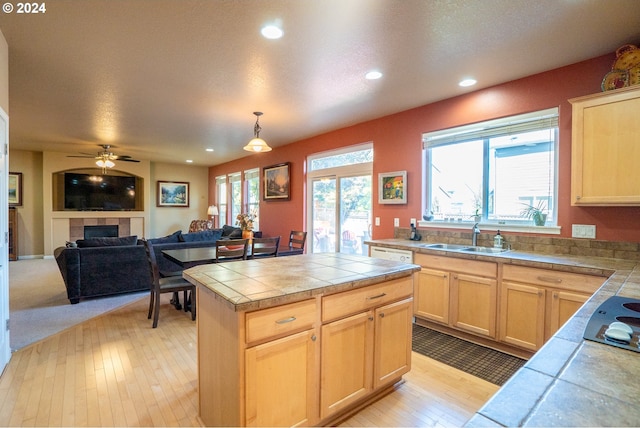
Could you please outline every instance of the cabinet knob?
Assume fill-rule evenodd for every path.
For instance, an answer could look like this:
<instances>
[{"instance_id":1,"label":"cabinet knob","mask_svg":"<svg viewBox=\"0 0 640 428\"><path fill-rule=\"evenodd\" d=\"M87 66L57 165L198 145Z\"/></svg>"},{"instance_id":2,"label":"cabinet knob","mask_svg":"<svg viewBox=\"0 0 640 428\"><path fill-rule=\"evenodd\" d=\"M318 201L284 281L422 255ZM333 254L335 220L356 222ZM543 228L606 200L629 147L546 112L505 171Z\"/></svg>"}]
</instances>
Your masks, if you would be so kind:
<instances>
[{"instance_id":1,"label":"cabinet knob","mask_svg":"<svg viewBox=\"0 0 640 428\"><path fill-rule=\"evenodd\" d=\"M384 316L384 313L380 313L379 316L380 318L384 318L385 314Z\"/></svg>"},{"instance_id":2,"label":"cabinet knob","mask_svg":"<svg viewBox=\"0 0 640 428\"><path fill-rule=\"evenodd\" d=\"M369 322L370 321L373 321L375 319L373 318L375 317L372 316L368 317Z\"/></svg>"},{"instance_id":3,"label":"cabinet knob","mask_svg":"<svg viewBox=\"0 0 640 428\"><path fill-rule=\"evenodd\" d=\"M311 337L311 340L315 342L317 339L316 335L314 333Z\"/></svg>"}]
</instances>

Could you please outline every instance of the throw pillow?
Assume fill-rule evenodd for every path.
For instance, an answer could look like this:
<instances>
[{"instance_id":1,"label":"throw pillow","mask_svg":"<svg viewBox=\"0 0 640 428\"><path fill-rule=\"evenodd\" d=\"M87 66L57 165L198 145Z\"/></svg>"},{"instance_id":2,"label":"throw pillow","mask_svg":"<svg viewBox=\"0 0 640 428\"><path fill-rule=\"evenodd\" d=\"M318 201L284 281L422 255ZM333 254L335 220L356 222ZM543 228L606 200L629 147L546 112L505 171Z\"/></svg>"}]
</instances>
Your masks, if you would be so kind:
<instances>
[{"instance_id":1,"label":"throw pillow","mask_svg":"<svg viewBox=\"0 0 640 428\"><path fill-rule=\"evenodd\" d=\"M172 234L164 237L155 238L147 239L148 243L152 245L168 243L174 243L181 242L180 239L182 233L180 229Z\"/></svg>"},{"instance_id":2,"label":"throw pillow","mask_svg":"<svg viewBox=\"0 0 640 428\"><path fill-rule=\"evenodd\" d=\"M76 241L77 247L82 248L92 247L115 246L129 246L137 244L137 237L135 234L134 236L122 237L109 237L86 239Z\"/></svg>"},{"instance_id":3,"label":"throw pillow","mask_svg":"<svg viewBox=\"0 0 640 428\"><path fill-rule=\"evenodd\" d=\"M242 236L242 231L240 228L227 225L222 226L222 235L223 237L232 238L241 238Z\"/></svg>"},{"instance_id":4,"label":"throw pillow","mask_svg":"<svg viewBox=\"0 0 640 428\"><path fill-rule=\"evenodd\" d=\"M193 242L210 241L214 242L221 238L222 234L221 230L217 229L212 230L208 230L183 234L181 236L181 240L184 242Z\"/></svg>"}]
</instances>

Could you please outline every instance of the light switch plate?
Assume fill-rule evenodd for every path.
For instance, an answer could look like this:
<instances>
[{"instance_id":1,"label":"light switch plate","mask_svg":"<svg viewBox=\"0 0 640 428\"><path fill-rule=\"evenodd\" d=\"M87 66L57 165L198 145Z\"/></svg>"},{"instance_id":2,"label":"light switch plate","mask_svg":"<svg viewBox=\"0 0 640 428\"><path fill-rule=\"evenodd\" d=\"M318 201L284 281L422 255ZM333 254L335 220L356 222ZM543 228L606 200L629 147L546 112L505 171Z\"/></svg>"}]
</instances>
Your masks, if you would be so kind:
<instances>
[{"instance_id":1,"label":"light switch plate","mask_svg":"<svg viewBox=\"0 0 640 428\"><path fill-rule=\"evenodd\" d=\"M380 226L380 217L375 217L375 226Z\"/></svg>"},{"instance_id":2,"label":"light switch plate","mask_svg":"<svg viewBox=\"0 0 640 428\"><path fill-rule=\"evenodd\" d=\"M400 226L399 218L394 218L394 227L399 227L399 224Z\"/></svg>"}]
</instances>

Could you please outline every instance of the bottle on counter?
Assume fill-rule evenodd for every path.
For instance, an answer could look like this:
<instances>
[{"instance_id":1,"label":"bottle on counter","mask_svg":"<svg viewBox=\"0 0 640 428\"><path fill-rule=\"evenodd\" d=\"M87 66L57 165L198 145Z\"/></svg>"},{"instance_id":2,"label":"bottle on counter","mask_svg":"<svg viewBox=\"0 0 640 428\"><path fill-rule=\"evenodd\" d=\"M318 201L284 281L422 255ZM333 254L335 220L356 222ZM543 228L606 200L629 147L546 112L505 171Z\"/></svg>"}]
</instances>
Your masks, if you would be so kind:
<instances>
[{"instance_id":1,"label":"bottle on counter","mask_svg":"<svg viewBox=\"0 0 640 428\"><path fill-rule=\"evenodd\" d=\"M496 236L495 234L494 239L494 247L497 248L503 248L503 238L498 229Z\"/></svg>"}]
</instances>

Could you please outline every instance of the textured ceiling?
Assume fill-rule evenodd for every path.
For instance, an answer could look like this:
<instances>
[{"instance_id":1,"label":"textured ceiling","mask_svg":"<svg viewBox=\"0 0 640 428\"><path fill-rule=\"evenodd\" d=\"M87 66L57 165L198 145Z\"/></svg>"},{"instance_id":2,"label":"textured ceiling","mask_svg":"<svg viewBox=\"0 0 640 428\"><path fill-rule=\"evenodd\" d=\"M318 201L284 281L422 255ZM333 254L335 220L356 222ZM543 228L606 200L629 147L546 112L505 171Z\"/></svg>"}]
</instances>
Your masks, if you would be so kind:
<instances>
[{"instance_id":1,"label":"textured ceiling","mask_svg":"<svg viewBox=\"0 0 640 428\"><path fill-rule=\"evenodd\" d=\"M263 111L261 136L272 146L279 146L331 130L609 53L625 43L640 43L640 10L637 0L350 0L49 0L44 14L0 13L0 28L9 46L10 114L10 145L16 149L57 151L73 154L99 151L98 143L115 145L114 152L162 162L182 162L192 158L197 165L213 165L249 155L241 149L253 135L254 111ZM261 25L273 21L281 23L285 36L279 40L265 40L260 34ZM456 82L469 75L478 79L477 87L462 89ZM372 69L383 71L383 79L367 82L363 74Z\"/></svg>"}]
</instances>

